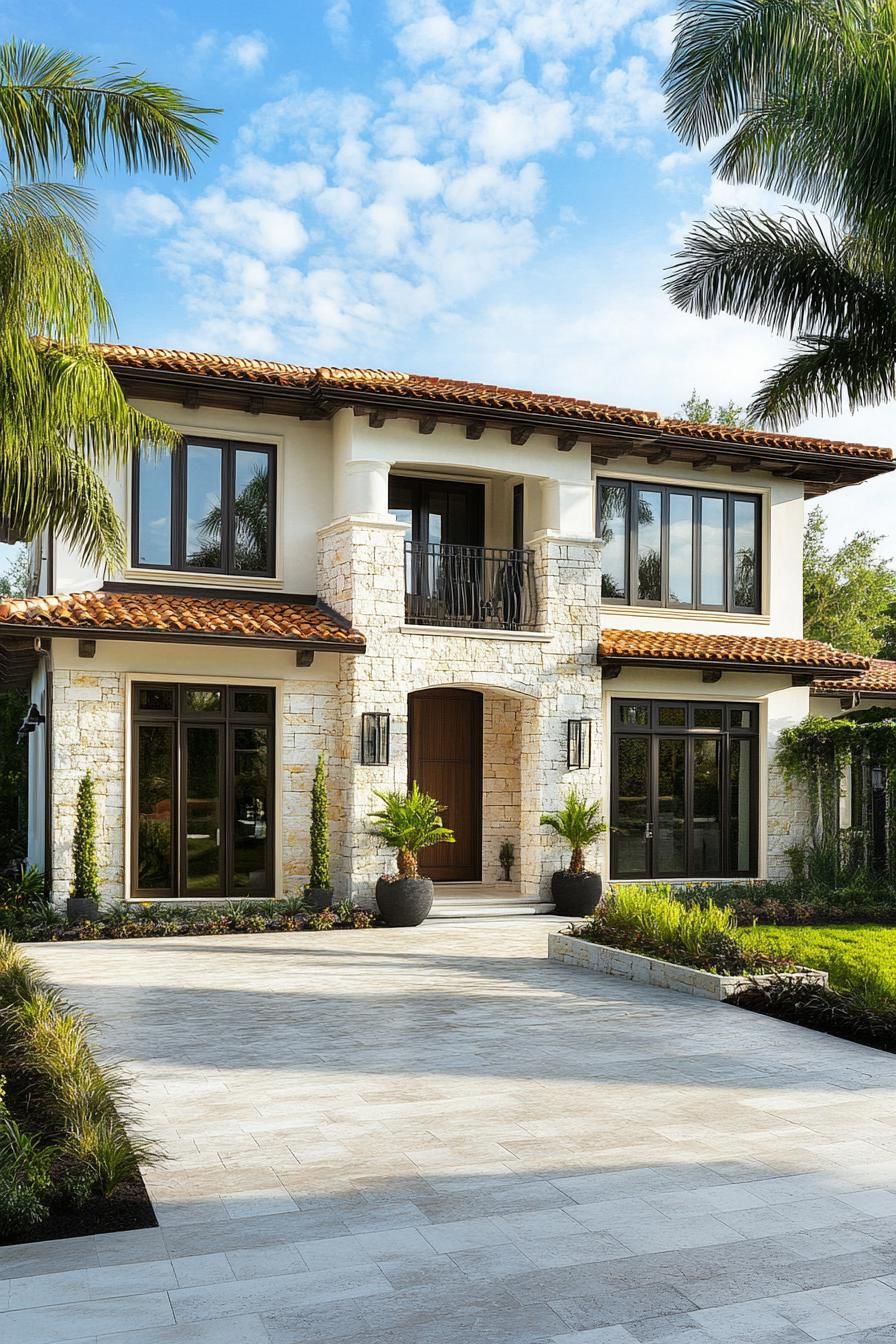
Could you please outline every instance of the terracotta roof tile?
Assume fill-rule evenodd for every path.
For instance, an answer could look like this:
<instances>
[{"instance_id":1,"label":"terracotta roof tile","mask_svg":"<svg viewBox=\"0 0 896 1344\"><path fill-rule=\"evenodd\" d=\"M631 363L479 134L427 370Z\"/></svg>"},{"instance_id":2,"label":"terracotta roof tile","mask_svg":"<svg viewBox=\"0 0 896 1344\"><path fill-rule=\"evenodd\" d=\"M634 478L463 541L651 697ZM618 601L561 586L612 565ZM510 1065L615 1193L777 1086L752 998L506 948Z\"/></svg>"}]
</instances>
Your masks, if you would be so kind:
<instances>
[{"instance_id":1,"label":"terracotta roof tile","mask_svg":"<svg viewBox=\"0 0 896 1344\"><path fill-rule=\"evenodd\" d=\"M813 669L839 671L863 671L869 667L869 660L858 655L842 652L821 641L728 634L702 634L679 632L605 629L601 633L598 656L604 661L665 661L721 664L728 663L765 669Z\"/></svg>"},{"instance_id":2,"label":"terracotta roof tile","mask_svg":"<svg viewBox=\"0 0 896 1344\"><path fill-rule=\"evenodd\" d=\"M820 455L849 456L891 462L893 455L889 448L798 435L748 430L663 417L655 411L619 407L591 400L426 375L359 368L316 367L203 353L108 344L97 347L113 367L147 369L212 378L225 378L300 390L325 397L326 392L357 392L359 397L385 395L416 401L437 402L462 410L496 410L581 421L583 428L605 424L628 425L678 437Z\"/></svg>"},{"instance_id":3,"label":"terracotta roof tile","mask_svg":"<svg viewBox=\"0 0 896 1344\"><path fill-rule=\"evenodd\" d=\"M92 634L133 632L142 636L179 634L201 638L216 637L238 643L243 639L267 643L331 645L349 650L363 650L365 637L319 606L284 600L251 597L209 597L160 592L102 590L71 594L0 600L0 627Z\"/></svg>"},{"instance_id":4,"label":"terracotta roof tile","mask_svg":"<svg viewBox=\"0 0 896 1344\"><path fill-rule=\"evenodd\" d=\"M880 694L888 697L896 695L896 661L872 659L868 670L861 675L845 679L820 679L813 684L813 693L826 694L840 694L850 691L859 691L864 695Z\"/></svg>"}]
</instances>

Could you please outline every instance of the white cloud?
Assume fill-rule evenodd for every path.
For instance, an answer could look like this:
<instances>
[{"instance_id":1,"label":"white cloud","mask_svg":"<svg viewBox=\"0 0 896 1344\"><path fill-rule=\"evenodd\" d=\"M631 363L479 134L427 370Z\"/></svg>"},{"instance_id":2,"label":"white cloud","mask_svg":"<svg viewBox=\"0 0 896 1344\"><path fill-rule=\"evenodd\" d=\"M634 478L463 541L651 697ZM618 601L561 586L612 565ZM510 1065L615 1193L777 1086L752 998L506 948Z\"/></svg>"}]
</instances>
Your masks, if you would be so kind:
<instances>
[{"instance_id":1,"label":"white cloud","mask_svg":"<svg viewBox=\"0 0 896 1344\"><path fill-rule=\"evenodd\" d=\"M258 73L265 61L268 53L268 43L263 33L257 32L236 35L227 42L224 48L224 54L227 60L246 74Z\"/></svg>"},{"instance_id":2,"label":"white cloud","mask_svg":"<svg viewBox=\"0 0 896 1344\"><path fill-rule=\"evenodd\" d=\"M152 235L167 231L178 225L182 218L181 208L170 197L162 193L148 191L138 187L134 187L123 193L116 205L115 216L118 226L128 232Z\"/></svg>"},{"instance_id":3,"label":"white cloud","mask_svg":"<svg viewBox=\"0 0 896 1344\"><path fill-rule=\"evenodd\" d=\"M315 195L323 190L326 180L324 172L320 166L301 161L278 164L255 155L250 154L243 158L228 180L233 185L258 193L274 197L280 204L288 204L303 196Z\"/></svg>"},{"instance_id":4,"label":"white cloud","mask_svg":"<svg viewBox=\"0 0 896 1344\"><path fill-rule=\"evenodd\" d=\"M519 161L537 153L554 148L573 132L572 104L566 98L551 98L523 79L507 86L499 100L481 105L470 134L470 147L475 153L495 162Z\"/></svg>"},{"instance_id":5,"label":"white cloud","mask_svg":"<svg viewBox=\"0 0 896 1344\"><path fill-rule=\"evenodd\" d=\"M308 238L299 216L286 208L259 197L234 198L218 188L211 188L194 203L192 232L201 229L209 240L228 240L267 259L283 261L292 258L306 246Z\"/></svg>"},{"instance_id":6,"label":"white cloud","mask_svg":"<svg viewBox=\"0 0 896 1344\"><path fill-rule=\"evenodd\" d=\"M650 53L663 63L667 63L673 52L677 16L673 11L651 20L645 20L633 25L633 36L638 45Z\"/></svg>"},{"instance_id":7,"label":"white cloud","mask_svg":"<svg viewBox=\"0 0 896 1344\"><path fill-rule=\"evenodd\" d=\"M544 177L539 165L530 162L522 167L517 175L504 173L493 164L479 164L457 174L446 186L444 198L449 208L462 217L505 210L518 215L532 215L544 188Z\"/></svg>"},{"instance_id":8,"label":"white cloud","mask_svg":"<svg viewBox=\"0 0 896 1344\"><path fill-rule=\"evenodd\" d=\"M350 0L331 0L325 11L324 19L325 25L334 44L341 47L347 40L351 31L352 12Z\"/></svg>"},{"instance_id":9,"label":"white cloud","mask_svg":"<svg viewBox=\"0 0 896 1344\"><path fill-rule=\"evenodd\" d=\"M617 148L646 148L650 141L644 133L654 131L664 124L665 102L644 57L633 56L623 65L610 70L601 82L601 96L597 107L587 118L587 123L604 141Z\"/></svg>"}]
</instances>

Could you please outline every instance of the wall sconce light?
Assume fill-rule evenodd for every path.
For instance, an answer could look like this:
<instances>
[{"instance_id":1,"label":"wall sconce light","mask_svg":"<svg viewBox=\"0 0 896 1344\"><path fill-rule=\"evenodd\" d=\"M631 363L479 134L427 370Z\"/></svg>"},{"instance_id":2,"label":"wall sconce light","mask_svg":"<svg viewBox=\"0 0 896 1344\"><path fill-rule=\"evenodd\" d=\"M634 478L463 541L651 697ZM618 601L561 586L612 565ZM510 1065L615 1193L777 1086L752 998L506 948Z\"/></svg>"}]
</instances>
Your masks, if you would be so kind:
<instances>
[{"instance_id":1,"label":"wall sconce light","mask_svg":"<svg viewBox=\"0 0 896 1344\"><path fill-rule=\"evenodd\" d=\"M17 739L18 743L22 743L28 735L34 732L36 727L45 722L45 716L41 713L36 704L32 703L27 714L19 727L17 734Z\"/></svg>"},{"instance_id":2,"label":"wall sconce light","mask_svg":"<svg viewBox=\"0 0 896 1344\"><path fill-rule=\"evenodd\" d=\"M361 748L361 763L365 765L387 765L389 761L390 735L390 716L388 712L363 712L362 717Z\"/></svg>"},{"instance_id":3,"label":"wall sconce light","mask_svg":"<svg viewBox=\"0 0 896 1344\"><path fill-rule=\"evenodd\" d=\"M584 719L570 719L568 723L567 748L567 768L571 770L588 769L591 764L591 721Z\"/></svg>"}]
</instances>

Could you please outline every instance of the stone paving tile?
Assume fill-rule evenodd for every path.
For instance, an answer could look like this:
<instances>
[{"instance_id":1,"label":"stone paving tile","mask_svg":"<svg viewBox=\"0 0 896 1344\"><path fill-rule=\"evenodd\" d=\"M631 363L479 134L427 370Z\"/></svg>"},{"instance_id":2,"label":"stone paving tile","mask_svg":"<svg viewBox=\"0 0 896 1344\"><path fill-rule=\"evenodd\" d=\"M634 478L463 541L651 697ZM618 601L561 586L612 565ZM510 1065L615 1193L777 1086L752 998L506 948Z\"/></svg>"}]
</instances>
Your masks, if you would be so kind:
<instances>
[{"instance_id":1,"label":"stone paving tile","mask_svg":"<svg viewBox=\"0 0 896 1344\"><path fill-rule=\"evenodd\" d=\"M875 1052L726 1007L551 964L543 956L551 920L518 920L322 935L42 946L34 951L58 984L102 1025L102 1048L129 1063L145 1125L168 1149L170 1161L146 1177L163 1226L143 1231L0 1249L0 1339L6 1344L376 1344L799 1344L828 1337L849 1344L896 1344L896 1098L891 1061Z\"/></svg>"}]
</instances>

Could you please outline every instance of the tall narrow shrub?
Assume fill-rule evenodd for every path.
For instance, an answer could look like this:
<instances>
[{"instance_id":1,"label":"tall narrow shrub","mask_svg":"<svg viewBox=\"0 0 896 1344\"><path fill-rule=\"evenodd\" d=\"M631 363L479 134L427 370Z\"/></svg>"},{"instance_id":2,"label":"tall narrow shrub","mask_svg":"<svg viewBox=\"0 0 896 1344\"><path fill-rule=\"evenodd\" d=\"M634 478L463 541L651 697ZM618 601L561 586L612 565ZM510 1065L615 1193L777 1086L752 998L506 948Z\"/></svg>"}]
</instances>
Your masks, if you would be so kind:
<instances>
[{"instance_id":1,"label":"tall narrow shrub","mask_svg":"<svg viewBox=\"0 0 896 1344\"><path fill-rule=\"evenodd\" d=\"M70 894L75 898L99 901L100 894L98 865L96 851L96 808L93 779L89 770L80 781L77 795L75 823L72 849L74 873Z\"/></svg>"},{"instance_id":2,"label":"tall narrow shrub","mask_svg":"<svg viewBox=\"0 0 896 1344\"><path fill-rule=\"evenodd\" d=\"M329 842L328 805L325 762L322 752L318 757L312 790L310 838L311 861L309 881L309 888L324 889L330 888Z\"/></svg>"}]
</instances>

